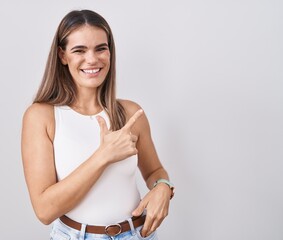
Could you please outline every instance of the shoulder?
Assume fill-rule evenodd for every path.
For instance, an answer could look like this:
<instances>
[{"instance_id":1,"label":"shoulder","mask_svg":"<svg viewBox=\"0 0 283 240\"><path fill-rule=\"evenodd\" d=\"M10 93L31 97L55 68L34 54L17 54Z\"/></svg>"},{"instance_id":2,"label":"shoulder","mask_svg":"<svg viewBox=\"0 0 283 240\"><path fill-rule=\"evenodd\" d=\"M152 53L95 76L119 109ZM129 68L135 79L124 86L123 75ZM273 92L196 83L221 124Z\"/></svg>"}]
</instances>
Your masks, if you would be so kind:
<instances>
[{"instance_id":1,"label":"shoulder","mask_svg":"<svg viewBox=\"0 0 283 240\"><path fill-rule=\"evenodd\" d=\"M143 114L138 119L134 125L132 129L137 135L140 135L140 133L145 133L150 131L150 128L148 120L144 111L143 110ZM137 103L129 100L121 100L119 99L120 104L124 107L126 115L126 121L127 121L139 110L143 108Z\"/></svg>"},{"instance_id":2,"label":"shoulder","mask_svg":"<svg viewBox=\"0 0 283 240\"><path fill-rule=\"evenodd\" d=\"M141 106L137 103L133 101L129 100L122 99L118 99L118 102L122 105L124 109L126 114L126 118L129 119L133 114L134 116L134 113L140 109L141 109Z\"/></svg>"},{"instance_id":3,"label":"shoulder","mask_svg":"<svg viewBox=\"0 0 283 240\"><path fill-rule=\"evenodd\" d=\"M46 132L49 136L52 136L54 131L54 125L55 127L54 120L54 106L49 104L41 103L35 103L28 107L23 116L22 125L23 123L23 129L26 129L38 131L42 131Z\"/></svg>"},{"instance_id":4,"label":"shoulder","mask_svg":"<svg viewBox=\"0 0 283 240\"><path fill-rule=\"evenodd\" d=\"M25 121L32 120L36 120L38 121L46 119L47 120L51 117L53 116L53 105L42 103L33 103L32 105L28 107L24 114L23 119Z\"/></svg>"}]
</instances>

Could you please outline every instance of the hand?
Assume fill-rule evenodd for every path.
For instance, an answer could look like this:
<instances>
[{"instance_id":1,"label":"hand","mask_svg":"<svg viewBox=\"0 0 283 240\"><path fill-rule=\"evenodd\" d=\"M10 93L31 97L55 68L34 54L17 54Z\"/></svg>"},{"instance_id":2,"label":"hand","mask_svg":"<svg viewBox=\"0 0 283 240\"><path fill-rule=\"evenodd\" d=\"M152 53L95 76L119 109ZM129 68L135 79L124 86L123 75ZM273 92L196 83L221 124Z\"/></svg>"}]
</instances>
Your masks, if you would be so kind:
<instances>
[{"instance_id":1,"label":"hand","mask_svg":"<svg viewBox=\"0 0 283 240\"><path fill-rule=\"evenodd\" d=\"M132 134L131 130L133 126L139 117L143 114L143 110L140 109L131 117L124 127L119 130L115 131L109 131L104 118L100 116L96 117L98 121L100 128L100 145L99 149L105 153L107 163L113 163L124 159L137 154L136 144L138 137Z\"/></svg>"},{"instance_id":2,"label":"hand","mask_svg":"<svg viewBox=\"0 0 283 240\"><path fill-rule=\"evenodd\" d=\"M171 192L170 188L165 184L161 183L160 183L155 187L143 198L138 206L132 213L133 216L140 216L144 211L146 208L146 219L143 227L141 231L141 235L142 237L146 237L148 236L158 228L166 216L168 215Z\"/></svg>"}]
</instances>

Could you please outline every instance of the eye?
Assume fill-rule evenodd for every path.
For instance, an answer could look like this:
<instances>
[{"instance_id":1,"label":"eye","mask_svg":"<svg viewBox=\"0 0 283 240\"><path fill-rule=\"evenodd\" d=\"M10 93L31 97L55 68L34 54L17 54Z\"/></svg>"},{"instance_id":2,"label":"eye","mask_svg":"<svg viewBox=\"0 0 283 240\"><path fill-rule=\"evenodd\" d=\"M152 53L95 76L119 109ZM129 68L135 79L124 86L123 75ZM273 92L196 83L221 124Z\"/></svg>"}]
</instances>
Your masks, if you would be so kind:
<instances>
[{"instance_id":1,"label":"eye","mask_svg":"<svg viewBox=\"0 0 283 240\"><path fill-rule=\"evenodd\" d=\"M103 51L108 50L108 48L106 47L101 47L96 50L100 52Z\"/></svg>"},{"instance_id":2,"label":"eye","mask_svg":"<svg viewBox=\"0 0 283 240\"><path fill-rule=\"evenodd\" d=\"M74 51L71 53L76 53L81 54L85 52L84 50L80 49Z\"/></svg>"}]
</instances>

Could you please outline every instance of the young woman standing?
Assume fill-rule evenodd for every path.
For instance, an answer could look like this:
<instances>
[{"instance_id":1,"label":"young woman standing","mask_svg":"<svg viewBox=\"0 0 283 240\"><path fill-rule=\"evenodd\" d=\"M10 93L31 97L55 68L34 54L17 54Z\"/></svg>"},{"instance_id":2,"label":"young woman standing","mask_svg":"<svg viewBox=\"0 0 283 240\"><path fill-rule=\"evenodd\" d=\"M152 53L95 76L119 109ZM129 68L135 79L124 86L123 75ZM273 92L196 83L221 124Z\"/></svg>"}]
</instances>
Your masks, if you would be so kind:
<instances>
[{"instance_id":1,"label":"young woman standing","mask_svg":"<svg viewBox=\"0 0 283 240\"><path fill-rule=\"evenodd\" d=\"M149 124L145 114L139 105L131 101L116 99L115 90L115 46L111 30L108 24L102 16L90 10L68 12L59 25L52 44L42 82L33 104L26 111L23 118L22 141L22 153L23 163L26 180L34 210L41 222L48 224L54 222L51 234L51 239L129 239L157 239L156 230L168 213L170 199L173 195L173 187L169 180L168 175L159 160L151 137ZM138 167L150 191L141 199L136 185L135 172Z\"/></svg>"}]
</instances>

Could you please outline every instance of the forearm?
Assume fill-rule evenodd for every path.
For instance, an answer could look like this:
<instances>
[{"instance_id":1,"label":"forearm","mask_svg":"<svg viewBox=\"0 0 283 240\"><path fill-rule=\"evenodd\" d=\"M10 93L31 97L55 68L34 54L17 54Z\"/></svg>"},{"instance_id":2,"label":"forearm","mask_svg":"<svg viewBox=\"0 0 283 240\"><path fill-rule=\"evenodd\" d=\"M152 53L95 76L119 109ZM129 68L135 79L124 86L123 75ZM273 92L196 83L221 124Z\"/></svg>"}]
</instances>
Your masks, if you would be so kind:
<instances>
[{"instance_id":1,"label":"forearm","mask_svg":"<svg viewBox=\"0 0 283 240\"><path fill-rule=\"evenodd\" d=\"M34 199L33 204L36 214L42 223L49 224L57 218L65 214L75 207L84 197L99 178L107 166L101 158L104 156L96 152L88 159L76 169L72 173L62 180L52 185L42 192L38 197Z\"/></svg>"}]
</instances>

